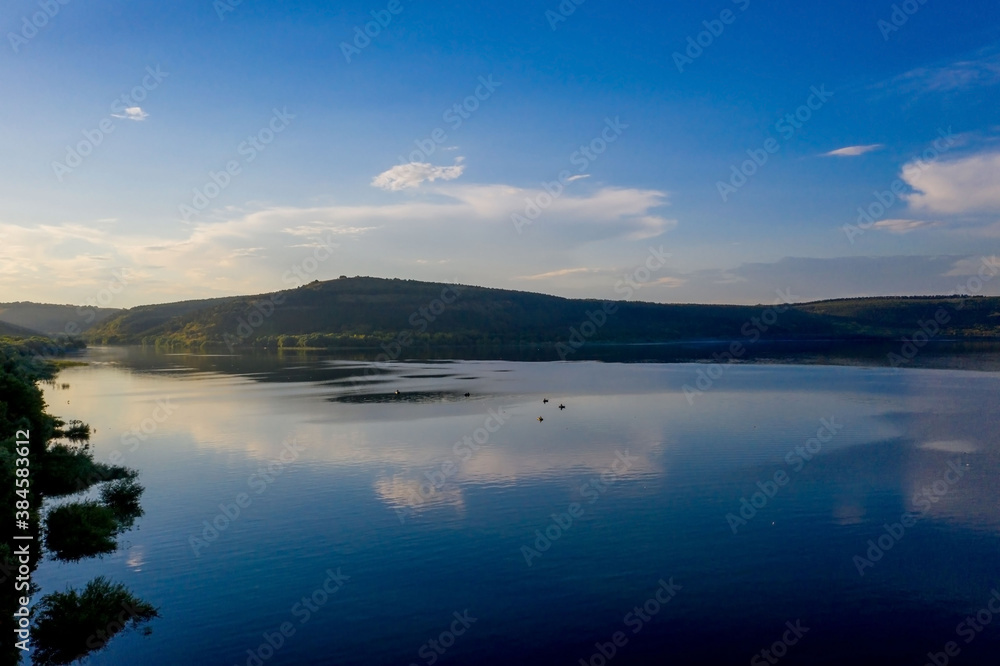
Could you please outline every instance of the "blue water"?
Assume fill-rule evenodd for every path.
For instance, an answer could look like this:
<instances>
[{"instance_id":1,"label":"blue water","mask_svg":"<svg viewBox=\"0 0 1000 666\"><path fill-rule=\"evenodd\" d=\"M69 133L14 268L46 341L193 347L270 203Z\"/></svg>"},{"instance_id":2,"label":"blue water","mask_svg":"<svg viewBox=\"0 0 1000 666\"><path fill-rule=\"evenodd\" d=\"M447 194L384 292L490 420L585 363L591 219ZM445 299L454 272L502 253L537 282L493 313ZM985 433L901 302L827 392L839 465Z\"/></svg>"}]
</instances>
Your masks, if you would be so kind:
<instances>
[{"instance_id":1,"label":"blue water","mask_svg":"<svg viewBox=\"0 0 1000 666\"><path fill-rule=\"evenodd\" d=\"M45 393L52 413L91 422L96 457L139 469L145 513L114 555L68 565L46 559L34 576L43 593L104 575L123 582L161 610L149 636L125 632L89 660L91 664L580 664L926 664L931 652L958 664L996 664L1000 651L1000 615L974 619L1000 587L1000 441L998 435L1000 375L994 372L782 365L728 365L701 391L685 393L710 366L698 364L528 363L497 361L417 362L380 366L308 355L251 359L156 354L117 349L89 350L90 366L66 369Z\"/></svg>"}]
</instances>

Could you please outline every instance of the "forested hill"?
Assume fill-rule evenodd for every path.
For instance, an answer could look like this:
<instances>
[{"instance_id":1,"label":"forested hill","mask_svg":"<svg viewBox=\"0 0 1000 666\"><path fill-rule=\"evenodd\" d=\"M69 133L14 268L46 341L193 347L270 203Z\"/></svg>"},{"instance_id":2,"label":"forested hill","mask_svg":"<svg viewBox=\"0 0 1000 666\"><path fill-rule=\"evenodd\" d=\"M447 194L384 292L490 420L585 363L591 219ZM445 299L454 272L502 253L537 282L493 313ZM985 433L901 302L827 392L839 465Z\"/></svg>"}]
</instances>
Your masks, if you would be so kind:
<instances>
[{"instance_id":1,"label":"forested hill","mask_svg":"<svg viewBox=\"0 0 1000 666\"><path fill-rule=\"evenodd\" d=\"M91 306L83 306L44 304L29 302L13 302L11 303L0 303L0 325L5 324L27 329L33 333L51 336L78 335L108 318L124 312L120 309ZM3 333L4 329L0 327L0 334L20 335L14 332Z\"/></svg>"},{"instance_id":2,"label":"forested hill","mask_svg":"<svg viewBox=\"0 0 1000 666\"><path fill-rule=\"evenodd\" d=\"M30 337L38 335L38 332L0 320L0 337L4 337L8 336L13 337Z\"/></svg>"},{"instance_id":3,"label":"forested hill","mask_svg":"<svg viewBox=\"0 0 1000 666\"><path fill-rule=\"evenodd\" d=\"M1000 298L961 299L954 297L854 299L813 303L777 309L772 305L750 306L682 305L568 299L535 293L405 280L356 277L314 283L292 290L267 294L137 307L113 316L87 332L89 341L107 344L153 343L192 346L223 344L238 346L369 346L391 341L402 335L411 342L437 344L563 343L575 335L594 342L648 342L715 339L750 339L883 338L914 334L923 320L932 319L943 308L949 315L939 334L950 336L1000 337Z\"/></svg>"}]
</instances>

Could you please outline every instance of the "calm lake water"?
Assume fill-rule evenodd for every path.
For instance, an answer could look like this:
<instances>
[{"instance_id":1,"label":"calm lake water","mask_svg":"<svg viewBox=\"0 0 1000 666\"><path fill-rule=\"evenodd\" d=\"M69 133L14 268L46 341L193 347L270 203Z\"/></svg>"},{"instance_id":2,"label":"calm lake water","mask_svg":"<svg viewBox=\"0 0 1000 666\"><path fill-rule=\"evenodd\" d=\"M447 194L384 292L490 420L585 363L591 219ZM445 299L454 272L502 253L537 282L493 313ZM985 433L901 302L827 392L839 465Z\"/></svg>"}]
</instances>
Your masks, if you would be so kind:
<instances>
[{"instance_id":1,"label":"calm lake water","mask_svg":"<svg viewBox=\"0 0 1000 666\"><path fill-rule=\"evenodd\" d=\"M957 361L950 366L991 370L807 365L473 361L419 361L382 366L315 355L239 357L174 355L100 347L86 352L90 366L66 369L46 392L51 413L91 423L96 457L139 469L145 513L114 555L70 564L44 560L34 578L44 593L100 575L122 581L161 610L150 635L124 633L91 659L93 665L428 664L791 664L920 664L931 663L998 664L1000 612L1000 380L995 357Z\"/></svg>"}]
</instances>

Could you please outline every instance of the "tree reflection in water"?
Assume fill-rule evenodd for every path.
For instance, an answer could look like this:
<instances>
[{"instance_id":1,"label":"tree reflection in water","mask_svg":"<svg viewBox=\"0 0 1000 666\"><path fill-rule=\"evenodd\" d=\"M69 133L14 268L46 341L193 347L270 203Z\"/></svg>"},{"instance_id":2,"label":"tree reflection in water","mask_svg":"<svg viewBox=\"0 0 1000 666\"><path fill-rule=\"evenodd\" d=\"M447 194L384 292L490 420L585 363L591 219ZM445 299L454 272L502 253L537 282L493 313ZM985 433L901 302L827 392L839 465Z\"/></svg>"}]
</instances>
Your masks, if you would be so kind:
<instances>
[{"instance_id":1,"label":"tree reflection in water","mask_svg":"<svg viewBox=\"0 0 1000 666\"><path fill-rule=\"evenodd\" d=\"M75 561L116 551L118 536L130 529L143 513L140 502L144 488L136 481L137 471L95 462L89 446L90 427L78 421L66 423L46 413L39 381L52 382L57 370L54 364L37 360L51 355L55 345L51 340L0 338L0 505L4 524L15 525L15 451L18 431L31 432L30 454L31 485L28 491L31 519L30 533L35 543L43 543L50 556L62 561ZM123 585L98 576L79 590L71 588L46 594L33 606L31 635L32 659L36 666L67 665L104 648L114 636L127 629L137 629L159 615L155 607L134 595ZM8 627L3 631L2 658L5 663L19 663L23 654L10 637L18 635L14 614L19 606L17 596L28 596L28 590L16 595L0 594L0 610ZM0 546L0 566L4 583L10 584L20 563L14 556L13 542L9 536ZM100 486L100 500L79 500L60 505L40 520L44 500L81 494L95 486ZM27 566L32 573L37 568L40 552L33 548ZM34 585L29 594L34 598L40 591Z\"/></svg>"}]
</instances>

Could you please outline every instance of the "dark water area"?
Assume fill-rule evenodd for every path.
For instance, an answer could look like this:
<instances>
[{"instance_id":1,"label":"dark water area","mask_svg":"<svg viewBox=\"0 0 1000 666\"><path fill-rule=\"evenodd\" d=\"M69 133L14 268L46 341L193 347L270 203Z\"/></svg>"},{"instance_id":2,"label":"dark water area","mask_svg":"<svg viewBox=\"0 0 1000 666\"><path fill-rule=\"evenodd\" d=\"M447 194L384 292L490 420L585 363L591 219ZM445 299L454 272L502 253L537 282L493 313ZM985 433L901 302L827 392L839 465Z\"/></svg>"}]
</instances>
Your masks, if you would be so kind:
<instances>
[{"instance_id":1,"label":"dark water area","mask_svg":"<svg viewBox=\"0 0 1000 666\"><path fill-rule=\"evenodd\" d=\"M377 352L222 355L167 354L132 348L94 348L84 354L90 366L65 369L45 393L52 413L91 422L95 457L140 470L145 513L114 554L69 565L46 559L34 576L43 592L106 574L123 582L161 611L149 636L127 633L90 658L90 664L595 664L929 664L995 664L1000 653L1000 403L1000 353L993 344L930 344L897 369L886 360L904 343L777 345L761 341L734 364L713 363L729 343L582 348L563 363L553 349L406 351L405 361L377 363Z\"/></svg>"},{"instance_id":2,"label":"dark water area","mask_svg":"<svg viewBox=\"0 0 1000 666\"><path fill-rule=\"evenodd\" d=\"M752 363L808 365L844 365L870 367L1000 370L1000 341L935 340L918 347L907 347L908 340L889 341L807 340L785 341L743 339L739 340L713 340L623 345L588 343L575 350L570 345L440 346L422 346L327 350L261 349L232 352L224 348L199 353L169 352L148 348L130 348L130 365L136 369L160 370L165 359L183 359L186 367L239 374L257 373L259 381L283 381L291 377L285 373L317 372L322 375L338 369L314 364L314 359L369 362L378 368L387 363L415 361L500 360L519 362L597 361L612 363ZM295 379L306 380L300 373ZM297 358L307 362L295 364Z\"/></svg>"}]
</instances>

